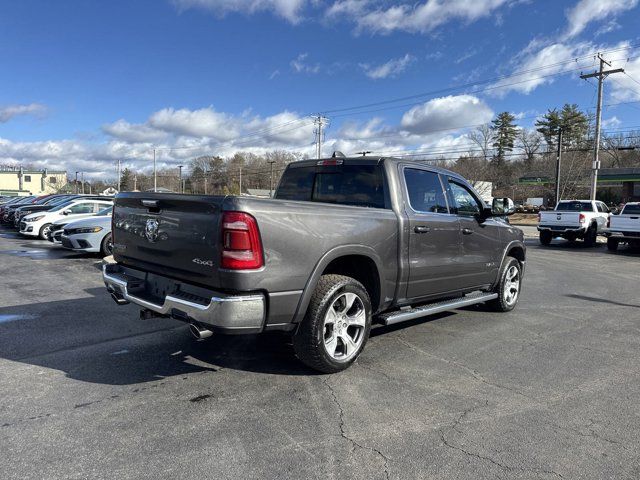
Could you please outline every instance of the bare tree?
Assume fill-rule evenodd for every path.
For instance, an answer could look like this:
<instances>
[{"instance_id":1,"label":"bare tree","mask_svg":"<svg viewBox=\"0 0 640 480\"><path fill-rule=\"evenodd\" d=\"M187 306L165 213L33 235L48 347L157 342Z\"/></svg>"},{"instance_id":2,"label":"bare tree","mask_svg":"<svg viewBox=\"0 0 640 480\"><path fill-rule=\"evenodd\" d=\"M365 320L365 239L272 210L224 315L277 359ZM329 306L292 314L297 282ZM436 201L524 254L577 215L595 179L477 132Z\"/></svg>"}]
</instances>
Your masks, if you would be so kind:
<instances>
[{"instance_id":1,"label":"bare tree","mask_svg":"<svg viewBox=\"0 0 640 480\"><path fill-rule=\"evenodd\" d=\"M534 167L536 155L539 153L542 147L543 137L539 132L525 129L521 129L518 133L517 138L518 145L522 150L524 154L525 168L530 170Z\"/></svg>"}]
</instances>

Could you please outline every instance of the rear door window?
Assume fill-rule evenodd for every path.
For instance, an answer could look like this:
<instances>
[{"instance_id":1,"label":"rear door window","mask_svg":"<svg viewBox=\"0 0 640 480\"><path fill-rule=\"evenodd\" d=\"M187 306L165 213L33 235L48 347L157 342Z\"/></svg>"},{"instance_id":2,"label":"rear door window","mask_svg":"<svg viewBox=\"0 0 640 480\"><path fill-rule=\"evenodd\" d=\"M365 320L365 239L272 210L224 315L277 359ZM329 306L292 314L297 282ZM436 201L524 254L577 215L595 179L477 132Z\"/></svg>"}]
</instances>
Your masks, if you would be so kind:
<instances>
[{"instance_id":1,"label":"rear door window","mask_svg":"<svg viewBox=\"0 0 640 480\"><path fill-rule=\"evenodd\" d=\"M441 182L437 173L415 168L404 168L404 176L411 208L417 212L442 213L449 213L446 202Z\"/></svg>"},{"instance_id":2,"label":"rear door window","mask_svg":"<svg viewBox=\"0 0 640 480\"><path fill-rule=\"evenodd\" d=\"M640 204L636 204L638 205L626 205L623 210L621 214L630 215L635 215L640 214Z\"/></svg>"}]
</instances>

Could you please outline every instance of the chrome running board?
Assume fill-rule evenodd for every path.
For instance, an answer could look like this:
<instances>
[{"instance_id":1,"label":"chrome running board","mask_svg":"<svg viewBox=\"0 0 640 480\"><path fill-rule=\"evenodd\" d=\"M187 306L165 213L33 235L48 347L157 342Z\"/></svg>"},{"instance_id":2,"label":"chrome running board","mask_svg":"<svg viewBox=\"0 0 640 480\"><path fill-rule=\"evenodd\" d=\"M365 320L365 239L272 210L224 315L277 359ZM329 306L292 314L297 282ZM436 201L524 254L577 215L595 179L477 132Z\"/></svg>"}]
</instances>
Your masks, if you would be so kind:
<instances>
[{"instance_id":1,"label":"chrome running board","mask_svg":"<svg viewBox=\"0 0 640 480\"><path fill-rule=\"evenodd\" d=\"M405 310L394 311L385 313L377 316L378 321L386 325L390 325L411 320L417 318L447 311L488 301L498 298L498 293L475 292L467 295L461 298L452 299L424 305Z\"/></svg>"}]
</instances>

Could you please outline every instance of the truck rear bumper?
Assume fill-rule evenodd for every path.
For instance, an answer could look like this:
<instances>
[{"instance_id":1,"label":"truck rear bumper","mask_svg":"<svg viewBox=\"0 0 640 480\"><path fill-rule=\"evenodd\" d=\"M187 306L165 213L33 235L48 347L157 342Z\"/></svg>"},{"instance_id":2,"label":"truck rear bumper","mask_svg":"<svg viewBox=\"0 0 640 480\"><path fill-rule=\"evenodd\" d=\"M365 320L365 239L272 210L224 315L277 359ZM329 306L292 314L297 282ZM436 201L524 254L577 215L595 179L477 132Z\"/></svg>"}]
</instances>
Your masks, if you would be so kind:
<instances>
[{"instance_id":1,"label":"truck rear bumper","mask_svg":"<svg viewBox=\"0 0 640 480\"><path fill-rule=\"evenodd\" d=\"M262 331L265 320L265 300L264 295L257 293L242 295L231 295L185 284L168 278L150 274L116 264L104 264L103 269L103 277L106 287L118 304L133 303L162 316L166 316L190 323L200 324L209 329L232 333L256 333ZM161 298L150 295L149 291L171 291Z\"/></svg>"},{"instance_id":2,"label":"truck rear bumper","mask_svg":"<svg viewBox=\"0 0 640 480\"><path fill-rule=\"evenodd\" d=\"M556 225L538 225L537 227L538 231L549 231L560 234L565 233L574 233L578 234L586 232L584 227L567 226Z\"/></svg>"},{"instance_id":3,"label":"truck rear bumper","mask_svg":"<svg viewBox=\"0 0 640 480\"><path fill-rule=\"evenodd\" d=\"M622 241L631 241L640 242L640 232L613 231L608 229L603 232L606 237L616 239Z\"/></svg>"}]
</instances>

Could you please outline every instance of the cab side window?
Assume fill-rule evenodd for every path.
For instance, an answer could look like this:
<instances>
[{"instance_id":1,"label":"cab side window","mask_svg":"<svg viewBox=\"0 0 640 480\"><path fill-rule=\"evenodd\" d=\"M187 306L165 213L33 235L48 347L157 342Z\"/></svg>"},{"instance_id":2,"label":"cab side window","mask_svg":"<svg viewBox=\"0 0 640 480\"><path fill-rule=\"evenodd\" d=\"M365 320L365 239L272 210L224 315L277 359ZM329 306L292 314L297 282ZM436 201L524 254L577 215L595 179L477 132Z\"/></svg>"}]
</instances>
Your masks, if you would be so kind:
<instances>
[{"instance_id":1,"label":"cab side window","mask_svg":"<svg viewBox=\"0 0 640 480\"><path fill-rule=\"evenodd\" d=\"M446 202L441 182L437 173L415 168L404 168L404 175L408 193L410 206L414 211L422 213L449 213Z\"/></svg>"},{"instance_id":2,"label":"cab side window","mask_svg":"<svg viewBox=\"0 0 640 480\"><path fill-rule=\"evenodd\" d=\"M483 207L469 189L463 185L450 180L449 182L450 188L450 194L452 202L453 213L464 216L473 216L480 213Z\"/></svg>"}]
</instances>

